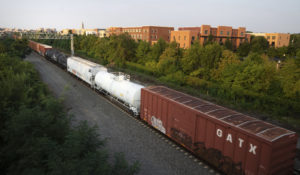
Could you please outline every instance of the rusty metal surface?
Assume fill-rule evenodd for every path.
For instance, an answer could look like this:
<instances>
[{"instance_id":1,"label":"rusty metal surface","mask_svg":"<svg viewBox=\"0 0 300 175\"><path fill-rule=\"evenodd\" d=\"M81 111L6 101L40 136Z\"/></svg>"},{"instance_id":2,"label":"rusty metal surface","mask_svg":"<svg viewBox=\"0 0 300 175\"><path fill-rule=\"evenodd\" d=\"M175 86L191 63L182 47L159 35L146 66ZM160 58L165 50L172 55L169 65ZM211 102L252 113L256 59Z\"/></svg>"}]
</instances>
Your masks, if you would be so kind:
<instances>
[{"instance_id":1,"label":"rusty metal surface","mask_svg":"<svg viewBox=\"0 0 300 175\"><path fill-rule=\"evenodd\" d=\"M265 138L266 139L271 140L276 139L276 138L281 136L284 135L289 134L287 133L291 132L283 128L275 127L276 128L272 128L268 130L266 130L266 131L259 134L260 136Z\"/></svg>"},{"instance_id":2,"label":"rusty metal surface","mask_svg":"<svg viewBox=\"0 0 300 175\"><path fill-rule=\"evenodd\" d=\"M296 146L295 133L265 122L257 119L191 96L162 86L142 89L142 98L141 117L153 126L175 141L218 168L226 174L273 174L280 171L280 174L288 174L293 166L293 150Z\"/></svg>"},{"instance_id":3,"label":"rusty metal surface","mask_svg":"<svg viewBox=\"0 0 300 175\"><path fill-rule=\"evenodd\" d=\"M193 97L189 95L161 86L153 86L146 88L149 90L160 95L172 100L176 102L205 114L209 116L238 128L244 129L248 132L258 136L268 141L273 142L275 138L279 138L282 136L290 134L294 134L294 132L286 130L282 128L277 127L273 125L242 114L211 103L198 98ZM275 127L279 129L270 130L270 128L275 128Z\"/></svg>"},{"instance_id":4,"label":"rusty metal surface","mask_svg":"<svg viewBox=\"0 0 300 175\"><path fill-rule=\"evenodd\" d=\"M253 133L259 133L270 128L274 128L275 126L264 122L259 120L254 120L247 122L241 125L240 124L240 128L242 128L249 131Z\"/></svg>"},{"instance_id":5,"label":"rusty metal surface","mask_svg":"<svg viewBox=\"0 0 300 175\"><path fill-rule=\"evenodd\" d=\"M195 108L196 109L199 111L204 113L216 110L217 109L219 109L217 106L209 104L205 104L207 105L202 105Z\"/></svg>"},{"instance_id":6,"label":"rusty metal surface","mask_svg":"<svg viewBox=\"0 0 300 175\"><path fill-rule=\"evenodd\" d=\"M255 120L254 118L247 116L239 114L235 114L237 115L232 115L229 117L224 118L223 121L225 121L234 125L239 125L246 122Z\"/></svg>"},{"instance_id":7,"label":"rusty metal surface","mask_svg":"<svg viewBox=\"0 0 300 175\"><path fill-rule=\"evenodd\" d=\"M231 116L237 114L236 112L229 110L224 109L220 109L220 110L210 112L209 115L214 117L217 118L222 118Z\"/></svg>"}]
</instances>

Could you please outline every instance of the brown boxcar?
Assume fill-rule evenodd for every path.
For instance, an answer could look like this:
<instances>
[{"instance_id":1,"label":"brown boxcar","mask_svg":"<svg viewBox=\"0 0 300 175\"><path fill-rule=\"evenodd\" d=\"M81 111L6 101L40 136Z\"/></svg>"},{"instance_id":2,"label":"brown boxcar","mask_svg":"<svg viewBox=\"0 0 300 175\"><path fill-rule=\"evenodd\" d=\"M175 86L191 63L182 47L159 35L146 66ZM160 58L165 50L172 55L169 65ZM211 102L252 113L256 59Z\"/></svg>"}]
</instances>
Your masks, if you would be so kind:
<instances>
[{"instance_id":1,"label":"brown boxcar","mask_svg":"<svg viewBox=\"0 0 300 175\"><path fill-rule=\"evenodd\" d=\"M296 133L285 129L248 116L225 108L214 104L162 86L152 86L141 90L141 118L154 127L172 139L220 169L227 174L265 175L276 174L291 174L293 170L294 159L296 152L297 137Z\"/></svg>"},{"instance_id":2,"label":"brown boxcar","mask_svg":"<svg viewBox=\"0 0 300 175\"><path fill-rule=\"evenodd\" d=\"M38 49L38 53L43 56L45 56L46 51L53 48L51 47L53 46L44 45L46 44L40 44L39 42L38 46L39 44Z\"/></svg>"},{"instance_id":3,"label":"brown boxcar","mask_svg":"<svg viewBox=\"0 0 300 175\"><path fill-rule=\"evenodd\" d=\"M29 47L34 50L34 51L39 52L39 43L35 42L30 40L29 43Z\"/></svg>"}]
</instances>

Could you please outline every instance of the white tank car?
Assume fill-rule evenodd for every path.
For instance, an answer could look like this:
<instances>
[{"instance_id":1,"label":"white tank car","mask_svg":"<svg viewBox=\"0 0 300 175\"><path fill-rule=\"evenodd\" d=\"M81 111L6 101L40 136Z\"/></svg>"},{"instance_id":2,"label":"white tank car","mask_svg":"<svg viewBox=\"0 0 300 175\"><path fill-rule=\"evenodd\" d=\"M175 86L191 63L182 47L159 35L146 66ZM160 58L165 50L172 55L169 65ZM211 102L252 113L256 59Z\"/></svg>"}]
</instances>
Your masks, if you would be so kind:
<instances>
[{"instance_id":1,"label":"white tank car","mask_svg":"<svg viewBox=\"0 0 300 175\"><path fill-rule=\"evenodd\" d=\"M68 72L69 72L80 78L82 80L86 82L92 86L94 86L94 79L97 72L102 71L106 72L107 70L104 66L97 64L87 60L83 59L79 57L69 57L67 60L67 68Z\"/></svg>"},{"instance_id":2,"label":"white tank car","mask_svg":"<svg viewBox=\"0 0 300 175\"><path fill-rule=\"evenodd\" d=\"M129 80L125 79L125 75L121 75L117 76L111 73L101 71L97 73L95 79L95 83L98 89L102 91L104 90L104 91L108 93L112 96L124 102L124 105L130 109L135 115L138 115L140 110L140 105L141 89L145 87L143 86L129 81Z\"/></svg>"}]
</instances>

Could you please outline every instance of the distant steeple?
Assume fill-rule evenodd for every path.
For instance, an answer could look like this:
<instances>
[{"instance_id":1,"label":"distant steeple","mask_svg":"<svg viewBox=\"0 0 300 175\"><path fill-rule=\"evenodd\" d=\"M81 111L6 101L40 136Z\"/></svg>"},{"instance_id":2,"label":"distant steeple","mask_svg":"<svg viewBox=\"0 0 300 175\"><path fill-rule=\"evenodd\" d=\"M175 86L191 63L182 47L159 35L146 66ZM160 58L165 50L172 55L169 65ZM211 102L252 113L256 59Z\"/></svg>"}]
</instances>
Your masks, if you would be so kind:
<instances>
[{"instance_id":1,"label":"distant steeple","mask_svg":"<svg viewBox=\"0 0 300 175\"><path fill-rule=\"evenodd\" d=\"M84 23L82 22L81 30L82 29L84 29Z\"/></svg>"}]
</instances>

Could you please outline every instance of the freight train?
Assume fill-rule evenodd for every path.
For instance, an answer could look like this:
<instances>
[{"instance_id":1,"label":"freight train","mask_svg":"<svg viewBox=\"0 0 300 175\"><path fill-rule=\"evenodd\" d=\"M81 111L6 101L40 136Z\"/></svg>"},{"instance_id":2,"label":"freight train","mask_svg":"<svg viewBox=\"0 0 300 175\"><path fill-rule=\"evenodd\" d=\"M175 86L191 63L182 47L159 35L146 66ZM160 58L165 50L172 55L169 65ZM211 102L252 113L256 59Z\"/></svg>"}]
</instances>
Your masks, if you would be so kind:
<instances>
[{"instance_id":1,"label":"freight train","mask_svg":"<svg viewBox=\"0 0 300 175\"><path fill-rule=\"evenodd\" d=\"M288 130L226 108L209 102L171 89L163 86L155 86L145 87L139 84L131 82L125 75L116 75L110 72L103 66L78 57L69 57L49 46L31 41L29 41L29 47L41 55L57 64L95 89L107 95L120 102L125 106L137 117L153 127L200 158L208 162L223 172L227 174L264 175L279 174L277 175L293 174L294 159L296 155L297 133Z\"/></svg>"}]
</instances>

